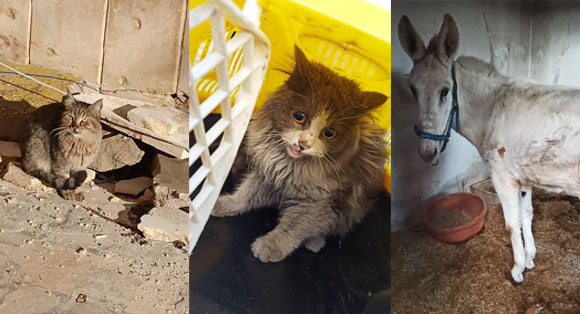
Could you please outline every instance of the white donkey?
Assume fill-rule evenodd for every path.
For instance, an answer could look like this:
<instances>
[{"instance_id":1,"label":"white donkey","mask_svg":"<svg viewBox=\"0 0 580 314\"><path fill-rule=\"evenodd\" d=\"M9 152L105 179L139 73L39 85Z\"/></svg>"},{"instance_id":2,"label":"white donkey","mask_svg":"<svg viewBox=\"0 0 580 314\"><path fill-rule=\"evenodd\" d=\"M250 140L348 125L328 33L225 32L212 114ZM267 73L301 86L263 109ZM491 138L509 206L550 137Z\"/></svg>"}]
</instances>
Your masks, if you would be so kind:
<instances>
[{"instance_id":1,"label":"white donkey","mask_svg":"<svg viewBox=\"0 0 580 314\"><path fill-rule=\"evenodd\" d=\"M524 269L533 269L536 249L532 232L532 185L556 192L565 192L571 195L580 196L580 90L541 85L520 79L506 77L497 72L493 66L472 57L460 57L454 61L459 46L459 34L455 21L447 13L439 33L433 37L427 48L405 15L400 19L398 30L400 43L414 63L409 78L409 85L419 105L419 122L415 129L416 134L422 138L419 148L419 154L424 161L436 165L440 154L446 146L452 126L478 149L480 155L491 169L492 181L501 201L506 227L510 234L514 260L511 276L516 283L522 283Z\"/></svg>"}]
</instances>

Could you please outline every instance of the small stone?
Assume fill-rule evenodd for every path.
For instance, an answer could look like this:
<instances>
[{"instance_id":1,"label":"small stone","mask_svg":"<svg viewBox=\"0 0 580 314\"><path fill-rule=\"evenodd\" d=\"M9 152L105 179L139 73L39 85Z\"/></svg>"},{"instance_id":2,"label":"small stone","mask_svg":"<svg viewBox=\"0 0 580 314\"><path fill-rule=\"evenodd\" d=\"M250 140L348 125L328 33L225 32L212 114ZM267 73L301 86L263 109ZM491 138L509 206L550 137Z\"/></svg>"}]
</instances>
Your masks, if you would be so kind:
<instances>
[{"instance_id":1,"label":"small stone","mask_svg":"<svg viewBox=\"0 0 580 314\"><path fill-rule=\"evenodd\" d=\"M131 195L136 196L146 189L152 186L153 182L153 179L148 177L140 177L132 179L119 181L115 185L115 193L119 193Z\"/></svg>"},{"instance_id":2,"label":"small stone","mask_svg":"<svg viewBox=\"0 0 580 314\"><path fill-rule=\"evenodd\" d=\"M119 203L123 201L119 198L113 195L108 197L108 201L114 203Z\"/></svg>"},{"instance_id":3,"label":"small stone","mask_svg":"<svg viewBox=\"0 0 580 314\"><path fill-rule=\"evenodd\" d=\"M188 243L188 213L173 208L163 207L162 208L154 207L148 214L141 217L141 222L138 226L138 229L143 232L144 236L148 239L172 243L175 241L180 241L186 244Z\"/></svg>"},{"instance_id":4,"label":"small stone","mask_svg":"<svg viewBox=\"0 0 580 314\"><path fill-rule=\"evenodd\" d=\"M93 182L96 176L96 171L89 169L84 170L86 171L87 176L85 180L84 179L83 184L85 184Z\"/></svg>"},{"instance_id":5,"label":"small stone","mask_svg":"<svg viewBox=\"0 0 580 314\"><path fill-rule=\"evenodd\" d=\"M75 300L78 303L86 303L87 299L87 296L84 294L79 294Z\"/></svg>"},{"instance_id":6,"label":"small stone","mask_svg":"<svg viewBox=\"0 0 580 314\"><path fill-rule=\"evenodd\" d=\"M182 249L187 245L183 242L178 240L174 241L173 242L174 247L179 248L177 249Z\"/></svg>"},{"instance_id":7,"label":"small stone","mask_svg":"<svg viewBox=\"0 0 580 314\"><path fill-rule=\"evenodd\" d=\"M99 152L96 158L89 167L90 168L98 172L104 172L118 169L127 166L134 165L141 161L144 153L137 145L134 140L121 134L117 134L109 137L105 137L102 141Z\"/></svg>"}]
</instances>

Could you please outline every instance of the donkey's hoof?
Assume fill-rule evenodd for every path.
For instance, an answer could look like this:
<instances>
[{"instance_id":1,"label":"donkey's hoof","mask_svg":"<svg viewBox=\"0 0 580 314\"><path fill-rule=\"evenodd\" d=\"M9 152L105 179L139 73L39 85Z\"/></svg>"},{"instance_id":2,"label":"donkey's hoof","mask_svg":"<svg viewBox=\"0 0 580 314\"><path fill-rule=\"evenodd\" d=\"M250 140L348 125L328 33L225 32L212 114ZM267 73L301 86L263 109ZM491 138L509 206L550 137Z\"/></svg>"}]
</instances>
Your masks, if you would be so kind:
<instances>
[{"instance_id":1,"label":"donkey's hoof","mask_svg":"<svg viewBox=\"0 0 580 314\"><path fill-rule=\"evenodd\" d=\"M533 258L529 258L528 261L527 261L525 266L527 270L531 270L533 269L535 265L534 264Z\"/></svg>"},{"instance_id":2,"label":"donkey's hoof","mask_svg":"<svg viewBox=\"0 0 580 314\"><path fill-rule=\"evenodd\" d=\"M513 281L514 285L518 285L523 282L524 278L523 276L523 272L518 269L517 270L514 266L511 271L512 283Z\"/></svg>"}]
</instances>

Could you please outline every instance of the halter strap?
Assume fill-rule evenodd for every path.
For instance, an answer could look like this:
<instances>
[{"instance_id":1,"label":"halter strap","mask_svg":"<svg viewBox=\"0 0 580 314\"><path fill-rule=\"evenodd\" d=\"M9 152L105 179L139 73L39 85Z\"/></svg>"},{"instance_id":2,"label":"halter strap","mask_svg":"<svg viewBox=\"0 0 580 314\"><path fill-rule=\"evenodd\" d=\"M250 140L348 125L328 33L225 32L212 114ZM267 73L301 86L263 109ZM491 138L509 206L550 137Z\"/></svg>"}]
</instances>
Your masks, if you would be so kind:
<instances>
[{"instance_id":1,"label":"halter strap","mask_svg":"<svg viewBox=\"0 0 580 314\"><path fill-rule=\"evenodd\" d=\"M450 138L451 130L453 127L453 122L455 122L455 127L456 131L460 131L459 112L458 102L457 85L456 78L455 67L452 63L451 72L453 82L452 95L452 107L449 116L447 126L443 134L435 134L424 131L419 129L416 124L414 127L415 134L423 139L430 140L438 142L443 143L441 151L442 153L446 148L448 142Z\"/></svg>"}]
</instances>

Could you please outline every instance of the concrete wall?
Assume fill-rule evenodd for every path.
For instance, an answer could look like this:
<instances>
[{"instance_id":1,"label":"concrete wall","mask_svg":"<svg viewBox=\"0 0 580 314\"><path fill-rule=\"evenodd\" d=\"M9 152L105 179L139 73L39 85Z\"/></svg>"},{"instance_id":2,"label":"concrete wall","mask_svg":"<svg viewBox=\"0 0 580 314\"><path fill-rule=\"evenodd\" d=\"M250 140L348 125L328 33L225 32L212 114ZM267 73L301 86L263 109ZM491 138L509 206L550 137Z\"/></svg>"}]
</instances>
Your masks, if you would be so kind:
<instances>
[{"instance_id":1,"label":"concrete wall","mask_svg":"<svg viewBox=\"0 0 580 314\"><path fill-rule=\"evenodd\" d=\"M0 59L26 64L30 64L70 73L82 78L91 84L100 86L104 90L127 90L163 94L177 93L178 88L184 88L189 74L183 70L182 61L187 59L188 48L184 44L187 21L187 0L0 0Z\"/></svg>"},{"instance_id":2,"label":"concrete wall","mask_svg":"<svg viewBox=\"0 0 580 314\"><path fill-rule=\"evenodd\" d=\"M460 34L460 47L458 55L471 55L491 62L503 73L509 75L528 76L530 72L530 23L531 9L529 3L511 3L495 2L491 3L471 2L411 2L392 2L393 15L392 72L392 140L392 230L404 228L418 223L426 201L439 194L468 190L471 184L488 177L488 172L474 147L462 137L453 133L447 149L441 157L439 165L435 167L425 164L417 154L418 139L413 132L413 126L417 120L416 105L404 77L412 69L412 62L400 46L397 33L397 25L403 13L408 16L426 44L439 30L445 13L451 14L456 20Z\"/></svg>"}]
</instances>

